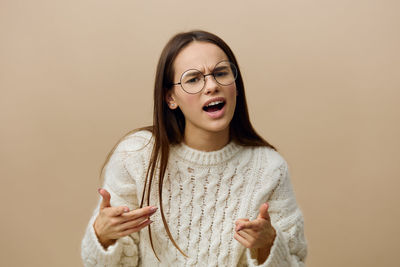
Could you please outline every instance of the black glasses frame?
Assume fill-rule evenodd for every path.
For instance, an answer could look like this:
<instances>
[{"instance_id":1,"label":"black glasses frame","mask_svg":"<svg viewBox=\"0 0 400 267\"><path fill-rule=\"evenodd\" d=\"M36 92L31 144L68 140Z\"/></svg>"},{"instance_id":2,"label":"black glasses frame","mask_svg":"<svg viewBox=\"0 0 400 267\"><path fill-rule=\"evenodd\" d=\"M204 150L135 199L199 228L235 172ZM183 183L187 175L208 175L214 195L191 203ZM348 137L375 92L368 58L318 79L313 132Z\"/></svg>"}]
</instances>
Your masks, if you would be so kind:
<instances>
[{"instance_id":1,"label":"black glasses frame","mask_svg":"<svg viewBox=\"0 0 400 267\"><path fill-rule=\"evenodd\" d=\"M205 79L207 75L208 76L212 75L214 79L219 85L223 86L227 86L233 84L236 80L238 73L237 66L230 61L228 60L222 60L215 65L213 70L212 72L208 74L204 74L200 71L196 69L189 69L182 73L181 78L180 76L180 81L179 83L171 84L171 86L180 85L181 85L182 90L189 94L195 94L200 93L204 88L206 83ZM203 87L198 91L194 93L193 93L186 91L182 85L182 81L181 83L183 77L186 72L191 71L189 70L193 70L197 71L203 75ZM222 62L227 62L232 66L235 68L235 74L233 82L229 84L223 84L219 83L215 76L214 70L215 72L215 67Z\"/></svg>"}]
</instances>

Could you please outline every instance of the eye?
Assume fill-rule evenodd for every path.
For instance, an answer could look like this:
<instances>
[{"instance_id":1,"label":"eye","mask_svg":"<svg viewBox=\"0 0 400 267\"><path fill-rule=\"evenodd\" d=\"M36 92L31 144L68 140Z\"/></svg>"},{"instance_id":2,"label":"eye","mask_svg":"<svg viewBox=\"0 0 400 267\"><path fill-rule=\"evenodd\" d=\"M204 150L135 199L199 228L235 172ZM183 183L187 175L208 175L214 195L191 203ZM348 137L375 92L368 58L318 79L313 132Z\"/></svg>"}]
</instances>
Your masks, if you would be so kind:
<instances>
[{"instance_id":1,"label":"eye","mask_svg":"<svg viewBox=\"0 0 400 267\"><path fill-rule=\"evenodd\" d=\"M198 82L199 78L197 77L193 77L195 78L192 78L186 81L185 83L194 83Z\"/></svg>"},{"instance_id":2,"label":"eye","mask_svg":"<svg viewBox=\"0 0 400 267\"><path fill-rule=\"evenodd\" d=\"M218 71L214 73L214 76L217 77L221 77L225 76L229 74L227 71Z\"/></svg>"}]
</instances>

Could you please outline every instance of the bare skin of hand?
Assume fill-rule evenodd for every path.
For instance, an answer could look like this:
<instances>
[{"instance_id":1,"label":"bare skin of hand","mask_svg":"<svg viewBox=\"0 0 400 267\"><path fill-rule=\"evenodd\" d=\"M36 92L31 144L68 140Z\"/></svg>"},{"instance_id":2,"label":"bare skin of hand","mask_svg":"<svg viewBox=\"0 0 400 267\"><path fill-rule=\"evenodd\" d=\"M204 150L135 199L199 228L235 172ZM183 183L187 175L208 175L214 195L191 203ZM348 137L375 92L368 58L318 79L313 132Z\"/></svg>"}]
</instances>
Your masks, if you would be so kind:
<instances>
[{"instance_id":1,"label":"bare skin of hand","mask_svg":"<svg viewBox=\"0 0 400 267\"><path fill-rule=\"evenodd\" d=\"M271 224L271 220L268 211L269 206L268 203L263 203L260 207L258 216L255 220L251 221L247 218L239 219L235 222L236 226L235 231L234 238L244 246L247 248L251 249L252 255L256 255L259 264L263 263L268 257L272 246L276 236L276 232Z\"/></svg>"},{"instance_id":2,"label":"bare skin of hand","mask_svg":"<svg viewBox=\"0 0 400 267\"><path fill-rule=\"evenodd\" d=\"M129 211L129 208L125 206L112 207L110 203L111 197L108 191L100 188L98 191L102 197L102 201L100 205L100 211L93 225L96 234L99 241L103 246L105 248L115 243L116 240L120 238L139 231L153 222L149 217L155 213L158 207L150 206Z\"/></svg>"}]
</instances>

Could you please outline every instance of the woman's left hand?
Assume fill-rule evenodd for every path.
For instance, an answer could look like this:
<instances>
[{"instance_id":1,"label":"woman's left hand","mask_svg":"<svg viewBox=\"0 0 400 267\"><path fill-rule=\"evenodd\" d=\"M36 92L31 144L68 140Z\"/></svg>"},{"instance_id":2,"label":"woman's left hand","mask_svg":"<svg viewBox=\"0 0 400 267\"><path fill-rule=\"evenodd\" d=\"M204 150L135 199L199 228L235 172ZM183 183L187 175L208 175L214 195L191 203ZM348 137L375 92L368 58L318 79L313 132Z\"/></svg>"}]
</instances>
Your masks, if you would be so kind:
<instances>
[{"instance_id":1,"label":"woman's left hand","mask_svg":"<svg viewBox=\"0 0 400 267\"><path fill-rule=\"evenodd\" d=\"M235 223L236 225L234 238L244 246L250 249L258 249L259 253L263 254L267 253L268 255L276 236L276 232L271 224L271 220L268 212L269 204L264 202L260 207L258 216L255 220L251 221L248 219L238 219Z\"/></svg>"}]
</instances>

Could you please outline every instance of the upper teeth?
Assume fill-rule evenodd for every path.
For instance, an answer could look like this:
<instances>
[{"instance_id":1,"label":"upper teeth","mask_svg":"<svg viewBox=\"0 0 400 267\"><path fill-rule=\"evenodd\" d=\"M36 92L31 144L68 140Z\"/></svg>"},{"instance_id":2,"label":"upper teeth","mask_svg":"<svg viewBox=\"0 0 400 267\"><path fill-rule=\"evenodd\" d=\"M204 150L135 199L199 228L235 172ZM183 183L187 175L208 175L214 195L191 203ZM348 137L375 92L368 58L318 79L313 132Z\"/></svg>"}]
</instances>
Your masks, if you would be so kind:
<instances>
[{"instance_id":1,"label":"upper teeth","mask_svg":"<svg viewBox=\"0 0 400 267\"><path fill-rule=\"evenodd\" d=\"M216 105L224 102L220 100L218 101L214 101L210 103L207 105L208 107L214 105Z\"/></svg>"}]
</instances>

